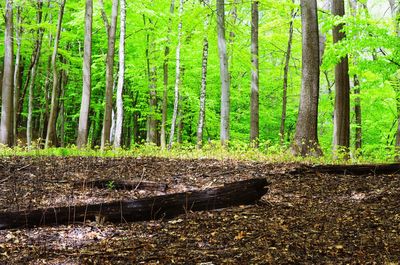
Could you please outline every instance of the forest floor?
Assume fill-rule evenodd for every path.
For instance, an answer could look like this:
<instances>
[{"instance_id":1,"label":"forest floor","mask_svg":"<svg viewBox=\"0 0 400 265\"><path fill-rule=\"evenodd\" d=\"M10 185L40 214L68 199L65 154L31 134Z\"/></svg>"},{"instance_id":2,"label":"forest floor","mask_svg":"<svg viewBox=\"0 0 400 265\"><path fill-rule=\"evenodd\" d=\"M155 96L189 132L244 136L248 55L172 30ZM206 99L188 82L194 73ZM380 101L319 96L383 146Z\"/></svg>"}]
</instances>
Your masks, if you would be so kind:
<instances>
[{"instance_id":1,"label":"forest floor","mask_svg":"<svg viewBox=\"0 0 400 265\"><path fill-rule=\"evenodd\" d=\"M163 194L158 192L90 188L73 186L72 182L103 178L154 181L168 184L167 193L171 193L216 186L239 180L264 177L271 181L270 190L256 205L233 207L213 211L189 212L173 219L117 224L89 221L83 224L18 229L0 230L0 264L208 264L400 264L400 174L368 175L332 174L300 170L304 166L299 164L273 164L227 160L222 161L205 159L187 160L151 158L40 157L13 157L0 159L0 211L12 211L35 208L51 207L139 198Z\"/></svg>"}]
</instances>

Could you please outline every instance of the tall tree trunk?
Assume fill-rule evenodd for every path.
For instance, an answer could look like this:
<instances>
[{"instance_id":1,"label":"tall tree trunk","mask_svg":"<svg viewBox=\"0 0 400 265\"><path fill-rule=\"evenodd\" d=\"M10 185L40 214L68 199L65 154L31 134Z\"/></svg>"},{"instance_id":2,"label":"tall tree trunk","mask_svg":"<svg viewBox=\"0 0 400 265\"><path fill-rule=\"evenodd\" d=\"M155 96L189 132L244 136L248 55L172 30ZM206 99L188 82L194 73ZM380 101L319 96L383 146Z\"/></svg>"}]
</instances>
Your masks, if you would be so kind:
<instances>
[{"instance_id":1,"label":"tall tree trunk","mask_svg":"<svg viewBox=\"0 0 400 265\"><path fill-rule=\"evenodd\" d=\"M335 66L335 92L334 124L333 147L335 152L343 152L347 155L350 142L350 86L348 70L348 59L347 55ZM344 16L344 0L336 0L332 2L332 14L336 16ZM343 39L346 35L342 32L343 24L339 24L333 28L333 41L336 43Z\"/></svg>"},{"instance_id":2,"label":"tall tree trunk","mask_svg":"<svg viewBox=\"0 0 400 265\"><path fill-rule=\"evenodd\" d=\"M288 82L289 64L291 56L292 47L293 31L293 22L296 15L295 9L291 9L291 19L289 23L289 34L287 48L285 58L284 70L283 79L282 102L282 111L281 115L280 132L280 141L281 145L283 145L285 137L285 126L287 111L287 92ZM294 4L294 0L292 1Z\"/></svg>"},{"instance_id":3,"label":"tall tree trunk","mask_svg":"<svg viewBox=\"0 0 400 265\"><path fill-rule=\"evenodd\" d=\"M4 70L2 84L2 105L1 112L0 135L0 143L4 145L12 146L13 142L13 80L13 66L14 62L13 41L13 0L6 0L5 21L4 51Z\"/></svg>"},{"instance_id":4,"label":"tall tree trunk","mask_svg":"<svg viewBox=\"0 0 400 265\"><path fill-rule=\"evenodd\" d=\"M123 100L122 96L124 84L125 66L125 39L126 17L126 0L120 0L120 32L119 55L119 73L117 89L116 109L117 107L116 116L116 127L114 143L114 148L119 148L121 145L122 130L123 120Z\"/></svg>"},{"instance_id":5,"label":"tall tree trunk","mask_svg":"<svg viewBox=\"0 0 400 265\"><path fill-rule=\"evenodd\" d=\"M170 44L170 38L168 35L167 42L164 53L163 72L164 76L163 77L163 82L164 88L163 92L162 109L162 118L161 125L160 140L161 148L164 149L166 148L166 123L167 119L168 103L168 65L170 50L169 46ZM174 10L175 0L171 0L170 9L170 11L171 17L174 12ZM171 31L170 24L171 26L172 20L170 16L169 20L168 33L172 32Z\"/></svg>"},{"instance_id":6,"label":"tall tree trunk","mask_svg":"<svg viewBox=\"0 0 400 265\"><path fill-rule=\"evenodd\" d=\"M251 52L252 58L251 81L251 107L250 138L250 142L254 147L258 147L259 141L259 72L258 45L258 28L259 18L258 7L259 3L258 0L252 0L252 12L251 35Z\"/></svg>"},{"instance_id":7,"label":"tall tree trunk","mask_svg":"<svg viewBox=\"0 0 400 265\"><path fill-rule=\"evenodd\" d=\"M118 0L112 0L112 9L110 25L107 27L108 39L108 46L106 62L106 81L105 104L102 135L101 142L101 149L102 149L109 144L111 132L112 113L113 83L114 58L115 50L115 41L118 11Z\"/></svg>"},{"instance_id":8,"label":"tall tree trunk","mask_svg":"<svg viewBox=\"0 0 400 265\"><path fill-rule=\"evenodd\" d=\"M65 70L61 70L60 73L60 106L59 110L60 130L60 147L65 147L65 99L65 85L67 84L68 78L67 74ZM65 60L64 58L64 62L66 62Z\"/></svg>"},{"instance_id":9,"label":"tall tree trunk","mask_svg":"<svg viewBox=\"0 0 400 265\"><path fill-rule=\"evenodd\" d=\"M220 135L221 143L224 147L229 140L229 126L230 104L230 79L228 69L228 61L226 44L225 31L225 17L224 0L217 0L217 18L218 40L218 49L220 65L221 94L221 114Z\"/></svg>"},{"instance_id":10,"label":"tall tree trunk","mask_svg":"<svg viewBox=\"0 0 400 265\"><path fill-rule=\"evenodd\" d=\"M80 112L78 130L77 147L80 148L86 147L87 143L89 120L90 103L91 95L91 68L92 46L92 32L93 4L93 0L86 0L85 17L85 24L84 47L83 70L83 85Z\"/></svg>"},{"instance_id":11,"label":"tall tree trunk","mask_svg":"<svg viewBox=\"0 0 400 265\"><path fill-rule=\"evenodd\" d=\"M52 58L53 83L52 88L51 105L46 137L45 148L49 147L56 144L56 125L58 105L59 95L59 84L56 60L57 59L58 49L61 32L63 15L64 15L64 9L66 0L62 0L60 4L60 9L58 17L56 37L55 36Z\"/></svg>"},{"instance_id":12,"label":"tall tree trunk","mask_svg":"<svg viewBox=\"0 0 400 265\"><path fill-rule=\"evenodd\" d=\"M149 114L147 118L146 125L147 128L146 133L147 133L146 142L156 144L158 139L157 134L157 125L158 123L156 118L157 106L158 105L157 98L157 68L155 65L151 65L151 60L154 60L154 58L149 58L154 56L154 39L150 44L150 35L149 31L146 35L146 57L147 71L149 86ZM144 14L143 16L144 26L146 26L146 18ZM153 23L149 18L149 23L153 25Z\"/></svg>"},{"instance_id":13,"label":"tall tree trunk","mask_svg":"<svg viewBox=\"0 0 400 265\"><path fill-rule=\"evenodd\" d=\"M323 154L319 146L317 132L318 107L319 93L319 60L319 37L318 28L317 5L317 0L301 0L302 42L302 83L298 119L296 125L296 131L292 148L293 155L310 156L308 155L319 156Z\"/></svg>"},{"instance_id":14,"label":"tall tree trunk","mask_svg":"<svg viewBox=\"0 0 400 265\"><path fill-rule=\"evenodd\" d=\"M174 99L174 104L173 115L171 123L170 137L169 142L168 148L169 150L172 146L174 139L175 130L177 119L178 114L179 96L179 90L181 74L180 59L181 42L182 32L182 26L183 4L183 0L180 0L179 11L179 15L178 36L178 43L176 49L176 76L175 80Z\"/></svg>"},{"instance_id":15,"label":"tall tree trunk","mask_svg":"<svg viewBox=\"0 0 400 265\"><path fill-rule=\"evenodd\" d=\"M15 61L14 76L14 87L13 110L13 137L14 141L13 146L17 145L17 139L18 141L17 132L17 126L18 106L18 102L20 94L21 82L21 69L20 65L21 57L21 43L22 27L21 6L18 6L17 9L16 20L17 18L17 29L15 32L17 45L17 49Z\"/></svg>"},{"instance_id":16,"label":"tall tree trunk","mask_svg":"<svg viewBox=\"0 0 400 265\"><path fill-rule=\"evenodd\" d=\"M208 51L209 46L208 41L207 33L209 21L209 13L205 21L205 30L206 32L203 41L202 64L202 74L200 94L200 101L199 118L197 128L197 148L201 148L203 143L203 133L205 121L206 98L207 76ZM208 0L204 0L204 5L210 5L210 1Z\"/></svg>"},{"instance_id":17,"label":"tall tree trunk","mask_svg":"<svg viewBox=\"0 0 400 265\"><path fill-rule=\"evenodd\" d=\"M360 89L360 85L359 80L357 74L354 74L353 78L354 92L355 97L354 100L354 111L356 123L355 136L355 149L357 150L361 150L362 146L362 123L361 108ZM351 7L352 15L355 16L357 15L358 7L358 1L356 0L350 0L349 2ZM356 60L356 58L353 59Z\"/></svg>"},{"instance_id":18,"label":"tall tree trunk","mask_svg":"<svg viewBox=\"0 0 400 265\"><path fill-rule=\"evenodd\" d=\"M27 145L30 149L32 145L32 133L33 124L32 120L33 112L33 104L34 94L33 89L35 84L37 67L39 60L41 52L42 43L44 31L43 28L39 28L36 34L36 38L35 47L31 57L31 61L30 70L27 77L28 93L28 106L27 129L26 133L27 141ZM38 1L37 12L37 17L36 21L39 25L42 21L42 1Z\"/></svg>"}]
</instances>

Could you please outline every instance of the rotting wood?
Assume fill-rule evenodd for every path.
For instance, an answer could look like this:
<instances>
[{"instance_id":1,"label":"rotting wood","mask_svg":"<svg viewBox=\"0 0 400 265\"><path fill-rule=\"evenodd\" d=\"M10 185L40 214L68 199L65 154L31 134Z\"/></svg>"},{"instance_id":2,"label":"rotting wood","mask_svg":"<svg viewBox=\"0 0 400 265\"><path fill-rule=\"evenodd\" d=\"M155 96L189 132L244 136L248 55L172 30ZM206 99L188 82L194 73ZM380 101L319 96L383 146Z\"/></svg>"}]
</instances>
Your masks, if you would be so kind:
<instances>
[{"instance_id":1,"label":"rotting wood","mask_svg":"<svg viewBox=\"0 0 400 265\"><path fill-rule=\"evenodd\" d=\"M123 190L140 190L155 191L164 192L168 189L168 185L165 183L161 183L145 181L128 181L124 180L102 179L97 179L99 180L87 181L75 182L73 187L92 188L108 189Z\"/></svg>"},{"instance_id":2,"label":"rotting wood","mask_svg":"<svg viewBox=\"0 0 400 265\"><path fill-rule=\"evenodd\" d=\"M308 166L304 166L294 169L290 174L295 174L314 173L314 172L330 174L353 175L383 175L400 174L400 163L395 163L391 164L381 164L373 165L369 164L363 165L324 165Z\"/></svg>"},{"instance_id":3,"label":"rotting wood","mask_svg":"<svg viewBox=\"0 0 400 265\"><path fill-rule=\"evenodd\" d=\"M29 211L7 212L0 212L0 229L6 229L24 227L32 227L46 225L52 225L71 224L93 220L100 216L111 222L145 221L166 218L170 218L193 211L210 210L256 203L268 190L269 182L264 178L252 179L230 183L220 187L192 191L188 192L171 194L152 197L135 200L117 201L105 203L75 206L69 206L39 209Z\"/></svg>"}]
</instances>

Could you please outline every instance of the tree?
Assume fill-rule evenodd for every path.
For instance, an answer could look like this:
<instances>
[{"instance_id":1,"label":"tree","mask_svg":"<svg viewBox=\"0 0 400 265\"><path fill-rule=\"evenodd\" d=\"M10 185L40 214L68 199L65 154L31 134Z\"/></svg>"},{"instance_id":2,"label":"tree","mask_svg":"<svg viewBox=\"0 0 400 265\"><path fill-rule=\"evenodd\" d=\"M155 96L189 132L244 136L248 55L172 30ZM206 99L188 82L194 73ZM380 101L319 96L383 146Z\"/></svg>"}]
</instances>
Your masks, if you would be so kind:
<instances>
[{"instance_id":1,"label":"tree","mask_svg":"<svg viewBox=\"0 0 400 265\"><path fill-rule=\"evenodd\" d=\"M353 85L354 89L353 90L355 96L354 101L354 110L356 126L355 131L355 149L359 151L362 147L362 122L361 109L360 88L360 84L359 79L357 74L354 74L353 79ZM358 9L358 1L356 0L351 0L349 1L351 8L352 14L355 18L356 17ZM363 6L367 4L365 2Z\"/></svg>"},{"instance_id":2,"label":"tree","mask_svg":"<svg viewBox=\"0 0 400 265\"><path fill-rule=\"evenodd\" d=\"M317 5L316 0L301 0L302 42L302 82L300 100L298 119L297 119L295 136L292 146L292 151L294 155L309 156L307 155L318 156L323 155L318 142L317 127L319 92L319 64L319 37L318 28Z\"/></svg>"},{"instance_id":3,"label":"tree","mask_svg":"<svg viewBox=\"0 0 400 265\"><path fill-rule=\"evenodd\" d=\"M85 24L84 47L83 70L82 69L83 83L82 94L80 112L78 130L77 147L79 148L86 147L87 143L89 120L89 114L91 95L91 72L92 50L92 30L93 4L93 0L86 0L85 15Z\"/></svg>"},{"instance_id":4,"label":"tree","mask_svg":"<svg viewBox=\"0 0 400 265\"><path fill-rule=\"evenodd\" d=\"M105 104L103 122L103 126L101 142L101 149L104 149L110 142L111 131L112 113L112 109L113 87L114 79L113 75L114 69L115 42L118 11L118 0L113 0L112 3L111 20L109 25L107 17L105 13L104 8L102 8L102 15L104 23L106 28L108 40L108 45L106 61L106 77L105 100ZM103 7L102 0L99 1Z\"/></svg>"},{"instance_id":5,"label":"tree","mask_svg":"<svg viewBox=\"0 0 400 265\"><path fill-rule=\"evenodd\" d=\"M14 57L13 42L13 0L6 0L5 21L4 51L4 68L2 84L2 109L1 113L0 134L0 143L5 145L12 146L13 142L13 80L13 61Z\"/></svg>"},{"instance_id":6,"label":"tree","mask_svg":"<svg viewBox=\"0 0 400 265\"><path fill-rule=\"evenodd\" d=\"M117 148L121 146L122 129L123 121L123 100L122 96L124 84L125 72L125 48L126 14L126 0L120 0L120 32L119 55L119 66L117 90L117 94L116 105L117 109L116 114L116 126L114 143L114 147Z\"/></svg>"},{"instance_id":7,"label":"tree","mask_svg":"<svg viewBox=\"0 0 400 265\"><path fill-rule=\"evenodd\" d=\"M251 113L250 134L250 142L255 146L253 147L258 147L259 137L259 66L258 51L259 47L258 42L258 23L259 19L258 8L259 3L258 0L252 0L252 12L251 35L251 50L252 58L251 81L251 108L250 115Z\"/></svg>"},{"instance_id":8,"label":"tree","mask_svg":"<svg viewBox=\"0 0 400 265\"><path fill-rule=\"evenodd\" d=\"M348 149L350 144L350 86L348 70L348 56L346 55L335 67L335 97L334 120L334 126L333 145L334 151L348 153ZM332 3L332 14L336 16L344 16L344 0L334 0ZM343 29L343 23L335 26L333 30L333 42L336 43L342 40L345 36Z\"/></svg>"},{"instance_id":9,"label":"tree","mask_svg":"<svg viewBox=\"0 0 400 265\"><path fill-rule=\"evenodd\" d=\"M177 118L178 114L179 96L179 88L181 84L181 69L180 62L181 46L182 30L182 26L183 4L183 0L180 0L179 11L179 15L178 36L178 43L176 49L176 76L175 80L174 99L174 104L173 115L171 123L170 138L168 148L169 149L171 148L174 140L174 136Z\"/></svg>"},{"instance_id":10,"label":"tree","mask_svg":"<svg viewBox=\"0 0 400 265\"><path fill-rule=\"evenodd\" d=\"M229 140L229 126L230 104L230 79L228 69L228 60L226 44L225 31L225 15L224 0L217 0L217 20L218 42L218 49L220 68L221 92L221 115L220 134L221 144L225 146Z\"/></svg>"},{"instance_id":11,"label":"tree","mask_svg":"<svg viewBox=\"0 0 400 265\"><path fill-rule=\"evenodd\" d=\"M64 13L64 9L66 0L62 0L60 4L60 8L58 16L56 35L54 42L54 45L51 62L53 74L53 81L51 97L51 106L49 119L47 127L47 131L45 144L45 148L49 147L56 144L56 124L58 107L59 93L59 79L56 61L57 57L62 25L62 21Z\"/></svg>"},{"instance_id":12,"label":"tree","mask_svg":"<svg viewBox=\"0 0 400 265\"><path fill-rule=\"evenodd\" d=\"M163 77L163 83L164 87L162 105L162 119L161 123L160 140L161 148L164 149L166 148L166 123L167 119L168 101L168 65L170 50L169 43L170 45L170 39L168 35L167 39L167 44L166 44L164 52L163 71L164 76ZM171 17L174 12L174 10L175 0L171 0L170 9L170 13ZM172 20L170 16L169 21L168 30L168 34L171 32L171 26Z\"/></svg>"},{"instance_id":13,"label":"tree","mask_svg":"<svg viewBox=\"0 0 400 265\"><path fill-rule=\"evenodd\" d=\"M207 74L208 52L208 48L209 44L208 42L207 31L204 36L203 40L202 59L202 76L201 80L200 99L200 103L199 116L197 128L197 148L201 148L203 140L203 132L205 121L206 96L207 78ZM205 27L206 32L208 28L209 20L209 14L207 14L207 18L206 18L204 23ZM208 0L204 0L204 2L203 2L205 6L210 5L210 1Z\"/></svg>"},{"instance_id":14,"label":"tree","mask_svg":"<svg viewBox=\"0 0 400 265\"><path fill-rule=\"evenodd\" d=\"M17 12L16 16L17 22L17 30L15 30L15 37L17 44L17 51L15 56L14 79L14 87L13 110L13 135L14 141L13 145L17 144L17 128L18 106L18 100L19 100L22 77L21 68L23 69L23 67L21 67L21 40L23 29L21 23L22 25L22 15L21 17L22 8L19 4L17 7Z\"/></svg>"},{"instance_id":15,"label":"tree","mask_svg":"<svg viewBox=\"0 0 400 265\"><path fill-rule=\"evenodd\" d=\"M282 144L284 143L285 131L285 126L287 111L287 92L288 82L289 64L291 56L292 49L293 31L293 21L295 17L297 12L292 8L291 13L291 19L289 23L289 34L286 53L285 56L284 72L283 76L282 105L281 121L280 128L280 143ZM293 0L293 4L294 4L294 0Z\"/></svg>"},{"instance_id":16,"label":"tree","mask_svg":"<svg viewBox=\"0 0 400 265\"><path fill-rule=\"evenodd\" d=\"M37 72L37 68L41 52L44 30L40 27L36 32L36 39L34 48L32 53L31 60L30 70L28 76L29 82L25 83L29 86L28 91L28 106L27 129L26 133L28 149L32 144L32 133L33 135L32 127L33 123L32 119L33 115L34 94L33 89L35 84ZM43 1L38 1L37 6L37 16L36 20L37 24L41 24L42 20L43 10L42 12Z\"/></svg>"}]
</instances>

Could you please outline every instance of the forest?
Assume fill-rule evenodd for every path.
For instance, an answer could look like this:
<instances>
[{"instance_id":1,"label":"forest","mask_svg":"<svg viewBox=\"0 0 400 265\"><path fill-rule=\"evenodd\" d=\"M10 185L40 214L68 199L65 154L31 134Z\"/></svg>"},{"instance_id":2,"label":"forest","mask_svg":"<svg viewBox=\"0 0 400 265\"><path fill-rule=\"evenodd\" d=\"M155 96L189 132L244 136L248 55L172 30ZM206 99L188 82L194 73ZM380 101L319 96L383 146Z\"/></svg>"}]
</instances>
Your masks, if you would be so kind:
<instances>
[{"instance_id":1,"label":"forest","mask_svg":"<svg viewBox=\"0 0 400 265\"><path fill-rule=\"evenodd\" d=\"M330 1L318 1L318 7L308 7L315 19L302 17L299 3L291 1L211 1L131 1L124 3L117 1L35 1L13 0L1 5L3 15L1 36L4 46L0 47L2 84L2 106L1 141L4 145L41 148L47 147L130 148L147 143L169 149L175 146L200 146L210 144L227 146L246 145L257 147L264 152L291 152L297 155L311 155L340 156L338 152L384 161L396 159L396 146L400 145L399 109L398 6L396 1L345 1L333 9ZM308 152L298 145L304 145L318 152ZM315 99L307 102L306 97Z\"/></svg>"},{"instance_id":2,"label":"forest","mask_svg":"<svg viewBox=\"0 0 400 265\"><path fill-rule=\"evenodd\" d=\"M400 264L400 2L395 0L66 0L1 0L0 65L1 112L0 123L0 264L199 264Z\"/></svg>"}]
</instances>

